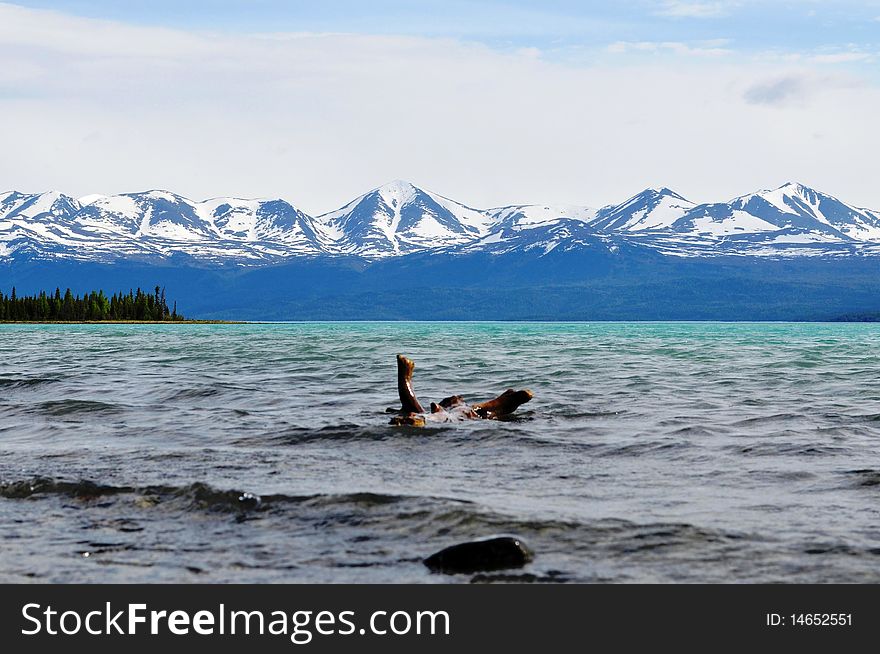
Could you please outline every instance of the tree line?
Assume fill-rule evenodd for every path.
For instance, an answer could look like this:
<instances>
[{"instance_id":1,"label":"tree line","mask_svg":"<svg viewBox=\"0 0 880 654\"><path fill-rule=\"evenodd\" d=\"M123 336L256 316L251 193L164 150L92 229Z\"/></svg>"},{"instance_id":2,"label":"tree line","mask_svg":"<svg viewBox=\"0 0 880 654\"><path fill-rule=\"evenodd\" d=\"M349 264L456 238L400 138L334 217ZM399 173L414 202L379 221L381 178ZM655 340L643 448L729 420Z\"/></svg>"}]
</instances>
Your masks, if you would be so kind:
<instances>
[{"instance_id":1,"label":"tree line","mask_svg":"<svg viewBox=\"0 0 880 654\"><path fill-rule=\"evenodd\" d=\"M177 311L176 301L170 311L166 301L165 290L157 286L153 293L144 292L139 288L135 291L114 293L109 299L103 291L93 291L82 296L74 295L69 288L62 295L60 288L56 288L54 294L43 291L34 295L18 296L14 287L8 296L0 292L0 321L105 321L122 320L145 321L177 321L185 319Z\"/></svg>"}]
</instances>

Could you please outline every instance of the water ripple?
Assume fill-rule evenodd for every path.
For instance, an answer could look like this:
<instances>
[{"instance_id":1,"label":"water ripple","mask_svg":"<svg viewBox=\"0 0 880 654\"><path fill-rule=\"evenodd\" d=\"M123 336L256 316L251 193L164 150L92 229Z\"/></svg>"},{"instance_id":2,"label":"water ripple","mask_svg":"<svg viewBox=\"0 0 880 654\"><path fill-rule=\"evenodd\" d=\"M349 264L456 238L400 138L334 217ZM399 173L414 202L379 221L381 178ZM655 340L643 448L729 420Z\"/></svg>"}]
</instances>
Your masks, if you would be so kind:
<instances>
[{"instance_id":1,"label":"water ripple","mask_svg":"<svg viewBox=\"0 0 880 654\"><path fill-rule=\"evenodd\" d=\"M145 325L7 325L0 346L0 531L4 534L0 580L107 581L444 581L422 569L420 557L460 539L517 532L539 552L522 581L880 581L877 569L880 466L880 326L868 324L534 323L319 323L268 325L206 325L171 331ZM532 389L536 398L510 421L461 423L414 430L390 427L384 409L396 404L394 355L402 351L416 360L416 392L425 402L460 393L472 402L487 399L510 387Z\"/></svg>"}]
</instances>

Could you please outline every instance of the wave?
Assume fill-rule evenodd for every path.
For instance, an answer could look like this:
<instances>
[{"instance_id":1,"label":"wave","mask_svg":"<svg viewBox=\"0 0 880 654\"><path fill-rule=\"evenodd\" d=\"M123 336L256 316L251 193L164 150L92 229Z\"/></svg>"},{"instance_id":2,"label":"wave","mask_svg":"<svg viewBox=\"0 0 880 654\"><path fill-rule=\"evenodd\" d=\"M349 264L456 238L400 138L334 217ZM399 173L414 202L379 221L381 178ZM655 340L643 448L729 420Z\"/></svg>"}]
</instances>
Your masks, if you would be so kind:
<instances>
[{"instance_id":1,"label":"wave","mask_svg":"<svg viewBox=\"0 0 880 654\"><path fill-rule=\"evenodd\" d=\"M97 555L96 562L109 565L149 564L173 556L176 563L210 571L210 564L236 568L261 569L284 575L293 569L348 568L401 569L403 575L422 575L421 559L445 547L474 539L503 535L520 536L537 553L536 562L526 570L466 577L460 581L532 583L576 581L694 580L695 569L723 581L731 566L750 570L755 579L773 577L788 561L786 552L796 551L817 557L845 556L848 562L863 556L875 559L880 549L849 543L830 533L786 542L782 553L776 540L765 535L675 521L638 521L617 517L569 519L552 515L511 514L457 497L371 492L276 494L219 488L202 482L142 486L37 477L0 483L0 502L52 502L50 511L35 505L26 512L35 520L82 526L84 521L100 527L99 533L87 528L75 535L77 546ZM174 539L177 533L191 534L192 524L223 536L216 542L209 539L194 544L190 538ZM318 537L313 549L291 559L289 543ZM237 555L253 542L269 543L266 557ZM849 470L853 477L871 486L880 476L878 470ZM393 572L377 572L383 580ZM231 528L221 526L230 521L237 524Z\"/></svg>"},{"instance_id":2,"label":"wave","mask_svg":"<svg viewBox=\"0 0 880 654\"><path fill-rule=\"evenodd\" d=\"M412 500L433 500L469 504L466 500L365 492L299 495L277 494L260 495L247 491L218 489L201 481L179 486L165 485L130 486L105 484L89 480L68 481L41 477L29 479L0 483L0 497L7 499L35 499L53 496L61 496L85 501L121 495L133 495L139 498L137 505L143 507L172 503L194 510L226 510L243 511L258 510L280 505L291 504L318 507L327 507L335 505L356 505L362 507L384 506Z\"/></svg>"},{"instance_id":3,"label":"wave","mask_svg":"<svg viewBox=\"0 0 880 654\"><path fill-rule=\"evenodd\" d=\"M606 446L597 452L598 456L609 457L637 457L645 455L662 454L673 454L689 450L693 448L691 444L682 440L670 441L641 441L622 445Z\"/></svg>"},{"instance_id":4,"label":"wave","mask_svg":"<svg viewBox=\"0 0 880 654\"><path fill-rule=\"evenodd\" d=\"M172 401L210 397L218 395L222 392L220 388L209 386L193 388L186 388L178 390L168 395L164 399L164 401Z\"/></svg>"},{"instance_id":5,"label":"wave","mask_svg":"<svg viewBox=\"0 0 880 654\"><path fill-rule=\"evenodd\" d=\"M847 471L844 473L848 475L854 480L856 487L871 487L880 486L880 470L872 469L859 469Z\"/></svg>"},{"instance_id":6,"label":"wave","mask_svg":"<svg viewBox=\"0 0 880 654\"><path fill-rule=\"evenodd\" d=\"M59 382L61 379L46 377L34 377L30 378L0 378L0 389L9 390L24 388L31 388L54 383Z\"/></svg>"},{"instance_id":7,"label":"wave","mask_svg":"<svg viewBox=\"0 0 880 654\"><path fill-rule=\"evenodd\" d=\"M290 426L269 433L239 438L230 443L234 445L252 445L256 443L271 445L296 445L319 441L336 441L340 442L361 441L411 440L415 438L431 438L439 436L452 437L467 435L471 437L491 438L495 437L508 439L512 437L512 431L497 429L499 423L508 423L512 425L530 421L532 417L528 415L519 418L492 422L493 429L486 429L486 421L470 421L443 423L430 423L423 427L392 426L388 424L370 425L348 422L320 427L310 427Z\"/></svg>"},{"instance_id":8,"label":"wave","mask_svg":"<svg viewBox=\"0 0 880 654\"><path fill-rule=\"evenodd\" d=\"M842 454L848 451L846 447L818 444L820 443L806 444L786 442L781 443L773 442L764 442L741 446L727 446L726 449L735 453L750 456L805 456L809 457L822 456L833 456Z\"/></svg>"},{"instance_id":9,"label":"wave","mask_svg":"<svg viewBox=\"0 0 880 654\"><path fill-rule=\"evenodd\" d=\"M298 516L315 511L325 516L343 517L342 508L363 512L391 513L395 519L406 522L413 532L430 531L443 533L458 532L554 534L584 532L610 534L629 533L635 541L669 538L720 538L722 533L703 530L688 524L669 523L639 525L624 519L604 518L587 523L556 518L517 517L487 509L472 501L455 497L368 492L302 494L264 494L232 489L219 489L202 482L180 485L156 485L136 486L107 484L89 480L69 480L36 477L28 479L0 483L0 499L31 501L56 497L74 499L87 503L102 499L122 498L130 506L144 509L164 506L186 511L255 512L293 508Z\"/></svg>"},{"instance_id":10,"label":"wave","mask_svg":"<svg viewBox=\"0 0 880 654\"><path fill-rule=\"evenodd\" d=\"M74 399L55 400L40 403L31 408L32 411L40 414L56 417L78 416L94 414L109 414L122 412L123 408L116 404L90 400Z\"/></svg>"}]
</instances>

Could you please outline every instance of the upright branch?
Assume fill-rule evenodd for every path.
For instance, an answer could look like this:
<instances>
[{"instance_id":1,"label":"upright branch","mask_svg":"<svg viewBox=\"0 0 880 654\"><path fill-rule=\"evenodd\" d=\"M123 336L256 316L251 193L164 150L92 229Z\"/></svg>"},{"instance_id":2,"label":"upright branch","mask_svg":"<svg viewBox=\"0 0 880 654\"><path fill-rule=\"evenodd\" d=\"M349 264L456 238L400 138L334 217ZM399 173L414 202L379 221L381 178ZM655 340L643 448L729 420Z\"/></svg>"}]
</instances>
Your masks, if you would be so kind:
<instances>
[{"instance_id":1,"label":"upright branch","mask_svg":"<svg viewBox=\"0 0 880 654\"><path fill-rule=\"evenodd\" d=\"M401 413L424 413L424 410L415 396L412 386L412 377L415 366L414 362L401 354L397 354L398 381L398 391L402 407Z\"/></svg>"}]
</instances>

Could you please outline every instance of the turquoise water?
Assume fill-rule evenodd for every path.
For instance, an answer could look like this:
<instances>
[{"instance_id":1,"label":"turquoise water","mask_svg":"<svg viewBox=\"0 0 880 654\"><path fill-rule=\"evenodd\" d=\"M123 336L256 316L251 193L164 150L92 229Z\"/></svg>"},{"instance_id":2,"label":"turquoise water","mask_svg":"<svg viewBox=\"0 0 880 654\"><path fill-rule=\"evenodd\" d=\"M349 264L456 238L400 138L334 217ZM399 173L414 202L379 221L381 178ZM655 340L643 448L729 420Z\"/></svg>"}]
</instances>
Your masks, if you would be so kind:
<instances>
[{"instance_id":1,"label":"turquoise water","mask_svg":"<svg viewBox=\"0 0 880 654\"><path fill-rule=\"evenodd\" d=\"M0 328L0 581L270 581L459 582L471 577L431 575L420 560L445 545L498 533L514 533L529 542L538 555L523 573L556 581L880 581L880 324L555 323L309 323L258 325L7 325ZM472 401L487 399L510 387L531 389L536 397L507 422L476 421L421 429L390 427L385 409L397 404L394 355L401 351L416 360L415 389L423 403L457 393Z\"/></svg>"}]
</instances>

